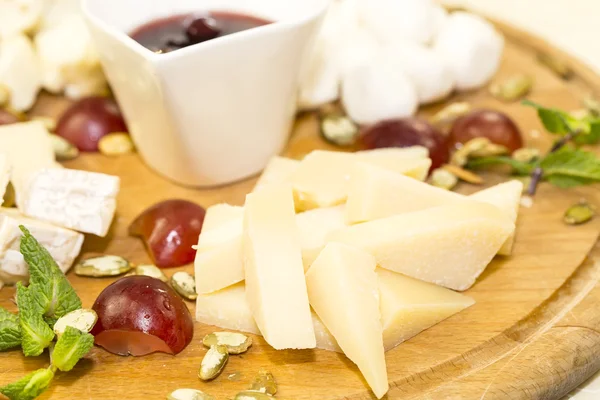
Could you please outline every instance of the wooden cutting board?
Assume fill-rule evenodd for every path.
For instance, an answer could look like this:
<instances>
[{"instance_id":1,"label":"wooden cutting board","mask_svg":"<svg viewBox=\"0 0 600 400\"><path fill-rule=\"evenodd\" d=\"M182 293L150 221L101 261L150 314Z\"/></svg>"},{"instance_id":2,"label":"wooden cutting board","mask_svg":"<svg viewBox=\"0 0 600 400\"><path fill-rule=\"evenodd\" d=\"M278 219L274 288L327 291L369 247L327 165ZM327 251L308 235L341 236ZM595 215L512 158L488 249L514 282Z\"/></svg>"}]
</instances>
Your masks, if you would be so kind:
<instances>
[{"instance_id":1,"label":"wooden cutting board","mask_svg":"<svg viewBox=\"0 0 600 400\"><path fill-rule=\"evenodd\" d=\"M582 197L600 206L600 185L562 191L543 184L532 208L521 208L514 256L495 259L468 294L477 301L476 305L424 332L388 353L386 358L390 383L389 399L559 399L600 368L600 312L596 309L600 298L600 245L596 245L600 227L600 217L578 228L562 224L562 213ZM279 399L369 399L373 397L357 368L341 354L319 350L273 351L260 337L254 337L255 344L247 354L231 358L224 373L213 382L203 383L196 376L204 352L200 338L216 329L196 323L194 341L178 356L156 354L140 358L114 356L97 347L69 373L59 373L43 399L164 399L171 390L184 387L198 388L220 399L229 399L246 387L260 368L271 370L279 384ZM97 154L85 154L65 166L118 175L122 181L117 217L108 238L86 237L83 256L100 253L121 255L136 263L148 262L149 258L139 240L127 236L127 227L134 217L148 206L165 199L180 198L192 200L206 207L221 201L241 205L254 183L253 179L218 189L192 190L176 186L152 172L134 155L110 158ZM540 40L509 27L498 24L508 40L499 79L519 71L535 75L536 83L530 98L541 103L569 110L579 108L583 97L591 93L600 94L600 78L583 66ZM543 131L533 110L517 104L502 104L482 90L456 96L452 100L467 100L478 106L504 110L516 120L532 145L546 147L551 139ZM299 117L286 155L299 158L314 148L329 148L318 136L316 120L312 114ZM0 385L14 381L30 371L48 365L48 355L25 359L18 350L0 354ZM87 307L91 306L99 292L114 280L81 278L69 273L69 278ZM535 60L538 51L568 60L575 73L571 80L564 82ZM64 100L44 96L34 111L37 115L58 115L67 104ZM0 293L0 306L14 310L14 288L5 288ZM422 109L421 114L426 117L441 108L441 104ZM487 174L486 186L507 178ZM464 193L476 191L479 187L464 185L459 190ZM193 272L192 265L181 269ZM187 303L194 314L194 303Z\"/></svg>"}]
</instances>

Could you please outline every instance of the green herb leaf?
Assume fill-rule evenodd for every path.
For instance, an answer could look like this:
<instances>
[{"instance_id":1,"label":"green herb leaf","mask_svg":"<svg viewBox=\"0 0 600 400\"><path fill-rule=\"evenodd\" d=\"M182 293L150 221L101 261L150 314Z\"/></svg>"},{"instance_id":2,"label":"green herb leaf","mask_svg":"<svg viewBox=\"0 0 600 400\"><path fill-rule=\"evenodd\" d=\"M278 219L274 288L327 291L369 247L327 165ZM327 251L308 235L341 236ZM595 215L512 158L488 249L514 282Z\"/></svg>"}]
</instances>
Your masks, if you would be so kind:
<instances>
[{"instance_id":1,"label":"green herb leaf","mask_svg":"<svg viewBox=\"0 0 600 400\"><path fill-rule=\"evenodd\" d=\"M528 100L524 100L522 104L533 107L537 110L538 115L546 130L551 133L564 135L568 133L577 131L580 133L572 140L578 144L595 144L600 142L600 118L593 116L588 116L580 120L566 112L552 108L548 108Z\"/></svg>"},{"instance_id":2,"label":"green herb leaf","mask_svg":"<svg viewBox=\"0 0 600 400\"><path fill-rule=\"evenodd\" d=\"M593 181L588 180L580 178L573 177L561 175L554 175L547 177L547 181L555 186L560 187L558 188L565 189L580 186L592 183Z\"/></svg>"},{"instance_id":3,"label":"green herb leaf","mask_svg":"<svg viewBox=\"0 0 600 400\"><path fill-rule=\"evenodd\" d=\"M56 320L69 312L81 308L81 301L72 287L50 254L30 233L24 226L19 226L24 235L21 239L20 250L25 260L29 266L30 280L34 299L39 305L45 318L50 325L53 325Z\"/></svg>"},{"instance_id":4,"label":"green herb leaf","mask_svg":"<svg viewBox=\"0 0 600 400\"><path fill-rule=\"evenodd\" d=\"M70 326L67 326L64 332L59 338L54 348L52 355L52 365L62 371L70 371L82 357L86 355L94 345L94 337L90 334L79 330Z\"/></svg>"},{"instance_id":5,"label":"green herb leaf","mask_svg":"<svg viewBox=\"0 0 600 400\"><path fill-rule=\"evenodd\" d=\"M0 351L7 350L21 345L21 329L19 323L19 317L0 306Z\"/></svg>"},{"instance_id":6,"label":"green herb leaf","mask_svg":"<svg viewBox=\"0 0 600 400\"><path fill-rule=\"evenodd\" d=\"M555 178L552 182L560 182L563 186L566 182L565 177L571 178L571 186L577 180L583 184L600 181L600 159L593 153L573 148L569 146L564 147L547 155L540 163L545 175L549 179L553 176L560 176L564 178Z\"/></svg>"},{"instance_id":7,"label":"green herb leaf","mask_svg":"<svg viewBox=\"0 0 600 400\"><path fill-rule=\"evenodd\" d=\"M50 345L55 335L53 331L44 320L42 317L42 312L38 303L33 298L32 289L23 286L20 282L17 285L17 304L19 308L19 320L22 337L21 345L25 356L38 356Z\"/></svg>"},{"instance_id":8,"label":"green herb leaf","mask_svg":"<svg viewBox=\"0 0 600 400\"><path fill-rule=\"evenodd\" d=\"M41 395L49 386L54 376L52 369L38 369L16 382L12 383L0 388L0 392L11 400L32 400Z\"/></svg>"},{"instance_id":9,"label":"green herb leaf","mask_svg":"<svg viewBox=\"0 0 600 400\"><path fill-rule=\"evenodd\" d=\"M516 160L510 157L504 156L494 156L492 157L488 157L476 158L472 159L467 163L466 167L470 169L477 169L497 165L507 165L512 167L514 173L518 175L527 175L531 174L536 166L534 163L528 163Z\"/></svg>"}]
</instances>

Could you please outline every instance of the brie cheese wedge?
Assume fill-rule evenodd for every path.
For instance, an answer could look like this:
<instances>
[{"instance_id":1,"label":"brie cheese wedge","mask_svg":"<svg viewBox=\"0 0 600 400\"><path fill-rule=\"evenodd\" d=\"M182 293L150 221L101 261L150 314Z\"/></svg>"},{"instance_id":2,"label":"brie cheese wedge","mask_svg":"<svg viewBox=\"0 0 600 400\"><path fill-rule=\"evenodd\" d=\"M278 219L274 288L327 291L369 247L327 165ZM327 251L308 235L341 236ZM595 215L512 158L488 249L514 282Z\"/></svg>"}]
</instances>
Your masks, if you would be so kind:
<instances>
[{"instance_id":1,"label":"brie cheese wedge","mask_svg":"<svg viewBox=\"0 0 600 400\"><path fill-rule=\"evenodd\" d=\"M28 267L19 250L22 234L18 225L24 225L32 234L48 251L57 263L60 269L65 273L70 269L75 258L79 255L84 238L83 234L47 223L28 218L15 209L5 208L0 208L0 279L5 283L10 284L28 280Z\"/></svg>"}]
</instances>

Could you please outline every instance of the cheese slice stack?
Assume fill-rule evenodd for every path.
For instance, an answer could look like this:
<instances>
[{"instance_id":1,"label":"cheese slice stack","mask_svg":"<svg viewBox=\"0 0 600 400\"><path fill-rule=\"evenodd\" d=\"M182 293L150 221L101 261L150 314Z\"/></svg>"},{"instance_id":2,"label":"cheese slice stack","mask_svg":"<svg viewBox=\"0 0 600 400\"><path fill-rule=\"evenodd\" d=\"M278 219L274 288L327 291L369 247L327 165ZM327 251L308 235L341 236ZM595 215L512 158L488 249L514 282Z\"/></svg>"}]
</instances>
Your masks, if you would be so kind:
<instances>
[{"instance_id":1,"label":"cheese slice stack","mask_svg":"<svg viewBox=\"0 0 600 400\"><path fill-rule=\"evenodd\" d=\"M253 190L254 191L258 190L263 187L274 184L283 184L290 183L292 175L298 168L300 161L284 157L274 156L268 163L257 182Z\"/></svg>"},{"instance_id":2,"label":"cheese slice stack","mask_svg":"<svg viewBox=\"0 0 600 400\"><path fill-rule=\"evenodd\" d=\"M334 337L346 356L356 364L376 396L380 398L388 391L388 385L382 327L380 319L378 282L375 271L376 261L371 255L361 250L340 243L330 243L323 250L307 272L306 277L310 303L317 314Z\"/></svg>"},{"instance_id":3,"label":"cheese slice stack","mask_svg":"<svg viewBox=\"0 0 600 400\"><path fill-rule=\"evenodd\" d=\"M247 195L244 210L244 225L242 242L247 298L255 321L266 341L275 349L293 349L312 348L316 347L316 342L306 287L298 230L295 220L294 203L291 186L270 186Z\"/></svg>"},{"instance_id":4,"label":"cheese slice stack","mask_svg":"<svg viewBox=\"0 0 600 400\"><path fill-rule=\"evenodd\" d=\"M345 228L331 234L327 239L332 242L340 242L363 249L376 257L379 266L425 281L459 291L468 289L475 281L514 230L514 223L507 218L506 214L494 206L485 203L464 201L454 205L436 207L420 211L379 219Z\"/></svg>"},{"instance_id":5,"label":"cheese slice stack","mask_svg":"<svg viewBox=\"0 0 600 400\"><path fill-rule=\"evenodd\" d=\"M196 320L202 323L228 329L251 333L258 335L262 335L255 322L246 298L245 287L244 283L239 283L223 289L209 294L199 294L196 303ZM335 339L327 329L323 323L313 311L311 315L313 325L316 339L316 347L320 349L339 352L342 352Z\"/></svg>"},{"instance_id":6,"label":"cheese slice stack","mask_svg":"<svg viewBox=\"0 0 600 400\"><path fill-rule=\"evenodd\" d=\"M291 180L298 201L297 208L301 210L339 205L345 202L348 195L348 181L355 163L362 162L379 166L418 179L424 179L431 164L431 159L419 157L423 154L421 150L415 151L410 148L405 149L385 149L388 151L379 151L375 150L358 153L350 153L316 150L307 155L300 163L298 167L292 175Z\"/></svg>"}]
</instances>

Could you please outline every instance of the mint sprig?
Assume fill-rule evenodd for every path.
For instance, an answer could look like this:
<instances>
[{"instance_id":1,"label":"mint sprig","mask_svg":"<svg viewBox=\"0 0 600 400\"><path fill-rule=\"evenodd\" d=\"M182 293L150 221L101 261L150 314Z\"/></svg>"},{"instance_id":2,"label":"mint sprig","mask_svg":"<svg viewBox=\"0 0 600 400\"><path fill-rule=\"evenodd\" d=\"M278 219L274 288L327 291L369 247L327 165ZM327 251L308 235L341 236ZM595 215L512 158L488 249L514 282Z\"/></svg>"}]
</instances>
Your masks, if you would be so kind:
<instances>
[{"instance_id":1,"label":"mint sprig","mask_svg":"<svg viewBox=\"0 0 600 400\"><path fill-rule=\"evenodd\" d=\"M81 301L63 273L47 250L35 239L25 227L21 226L20 228L23 233L20 244L20 250L25 260L29 266L30 280L30 285L36 289L32 291L33 300L38 303L47 322L52 326L56 320L69 312L81 308Z\"/></svg>"},{"instance_id":2,"label":"mint sprig","mask_svg":"<svg viewBox=\"0 0 600 400\"><path fill-rule=\"evenodd\" d=\"M41 369L33 372L16 382L1 387L0 392L12 400L31 400L40 395L50 384L57 369L63 371L70 371L81 358L87 354L93 345L94 337L87 332L83 332L69 326L54 345L55 334L51 327L61 317L70 312L81 308L81 301L72 287L49 253L30 233L24 226L18 226L23 233L20 250L29 266L30 276L30 284L27 288L18 282L16 300L19 311L18 316L0 308L0 350L21 346L25 356L38 356L49 346L54 346L51 358L51 366L47 369Z\"/></svg>"},{"instance_id":3,"label":"mint sprig","mask_svg":"<svg viewBox=\"0 0 600 400\"><path fill-rule=\"evenodd\" d=\"M29 374L16 382L12 383L0 388L0 393L12 400L33 400L44 392L49 386L54 376L54 372L50 369L39 369Z\"/></svg>"},{"instance_id":4,"label":"mint sprig","mask_svg":"<svg viewBox=\"0 0 600 400\"><path fill-rule=\"evenodd\" d=\"M25 356L38 356L48 347L54 338L55 334L42 317L42 313L39 305L34 299L34 294L31 288L25 287L19 282L17 285L17 304L19 308L19 317L22 336L22 340L21 344L23 352Z\"/></svg>"},{"instance_id":5,"label":"mint sprig","mask_svg":"<svg viewBox=\"0 0 600 400\"><path fill-rule=\"evenodd\" d=\"M11 349L21 345L21 330L19 322L19 317L5 309L0 307L0 351Z\"/></svg>"},{"instance_id":6,"label":"mint sprig","mask_svg":"<svg viewBox=\"0 0 600 400\"><path fill-rule=\"evenodd\" d=\"M52 365L58 369L65 372L71 370L81 358L87 354L94 344L94 337L90 334L79 330L70 326L67 326L64 332L57 341L52 354Z\"/></svg>"}]
</instances>

